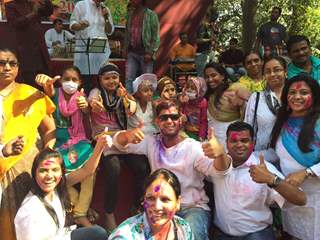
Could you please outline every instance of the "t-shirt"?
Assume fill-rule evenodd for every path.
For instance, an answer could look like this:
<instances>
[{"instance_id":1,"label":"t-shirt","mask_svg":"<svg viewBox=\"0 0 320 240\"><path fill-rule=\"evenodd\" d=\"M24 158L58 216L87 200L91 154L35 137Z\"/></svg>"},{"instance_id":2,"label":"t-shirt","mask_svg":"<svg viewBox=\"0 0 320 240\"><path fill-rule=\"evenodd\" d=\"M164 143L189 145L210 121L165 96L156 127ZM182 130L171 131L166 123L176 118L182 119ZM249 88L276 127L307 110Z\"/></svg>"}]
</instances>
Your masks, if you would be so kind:
<instances>
[{"instance_id":1,"label":"t-shirt","mask_svg":"<svg viewBox=\"0 0 320 240\"><path fill-rule=\"evenodd\" d=\"M286 32L286 28L282 25L279 23L268 22L264 24L259 28L257 35L261 40L263 46L269 46L272 48L277 45L281 45L284 40L285 42Z\"/></svg>"}]
</instances>

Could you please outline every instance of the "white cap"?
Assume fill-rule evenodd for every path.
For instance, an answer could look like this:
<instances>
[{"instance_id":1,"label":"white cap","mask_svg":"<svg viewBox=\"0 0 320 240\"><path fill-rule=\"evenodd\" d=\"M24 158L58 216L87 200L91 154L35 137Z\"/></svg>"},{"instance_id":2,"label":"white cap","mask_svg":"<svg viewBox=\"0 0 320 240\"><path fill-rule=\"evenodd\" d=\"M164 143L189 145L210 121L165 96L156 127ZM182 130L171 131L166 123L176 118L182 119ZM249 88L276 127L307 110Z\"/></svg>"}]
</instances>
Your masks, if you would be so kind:
<instances>
[{"instance_id":1,"label":"white cap","mask_svg":"<svg viewBox=\"0 0 320 240\"><path fill-rule=\"evenodd\" d=\"M140 85L141 84L146 81L150 82L152 86L153 91L155 91L157 88L157 76L155 74L149 73L145 73L136 78L133 82L133 94L135 94L137 92Z\"/></svg>"}]
</instances>

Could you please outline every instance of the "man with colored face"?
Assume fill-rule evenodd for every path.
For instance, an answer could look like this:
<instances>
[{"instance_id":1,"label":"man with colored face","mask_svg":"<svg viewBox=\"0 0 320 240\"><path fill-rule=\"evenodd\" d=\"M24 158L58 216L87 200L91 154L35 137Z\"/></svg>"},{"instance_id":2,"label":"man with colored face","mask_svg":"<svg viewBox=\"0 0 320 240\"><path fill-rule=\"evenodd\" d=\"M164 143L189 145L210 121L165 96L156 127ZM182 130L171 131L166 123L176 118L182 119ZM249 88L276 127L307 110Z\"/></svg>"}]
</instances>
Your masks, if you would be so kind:
<instances>
[{"instance_id":1,"label":"man with colored face","mask_svg":"<svg viewBox=\"0 0 320 240\"><path fill-rule=\"evenodd\" d=\"M287 48L289 56L292 61L288 66L288 78L291 78L302 73L308 74L320 84L320 59L312 55L312 53L309 39L305 36L301 35L294 35L289 38L287 44Z\"/></svg>"},{"instance_id":2,"label":"man with colored face","mask_svg":"<svg viewBox=\"0 0 320 240\"><path fill-rule=\"evenodd\" d=\"M282 180L284 177L272 164L265 162L263 156L257 156L253 151L253 128L248 124L240 121L232 124L228 127L227 134L227 147L229 158L222 159L218 159L218 161L228 160L223 164L215 164L214 166L219 165L230 166L222 171L217 169L212 178L214 186L215 210L214 223L219 229L216 240L232 240L236 239L243 240L255 239L264 240L273 240L275 237L272 228L272 213L269 208L271 204L276 202L281 208L286 200L295 204L301 205L305 204L306 200L305 194L297 188ZM206 155L212 158L216 152L213 148L213 151L207 150Z\"/></svg>"},{"instance_id":3,"label":"man with colored face","mask_svg":"<svg viewBox=\"0 0 320 240\"><path fill-rule=\"evenodd\" d=\"M257 36L255 43L255 50L257 53L259 49L262 44L264 51L264 56L277 55L282 55L284 48L284 43L287 37L286 30L286 29L283 25L278 22L278 20L281 14L282 10L280 7L273 7L271 11L270 20L270 21L261 25L258 31Z\"/></svg>"},{"instance_id":4,"label":"man with colored face","mask_svg":"<svg viewBox=\"0 0 320 240\"><path fill-rule=\"evenodd\" d=\"M166 168L175 173L181 184L181 209L177 214L188 221L193 232L196 240L204 240L208 239L208 231L210 215L209 208L207 204L209 200L205 193L203 181L205 176L209 176L213 175L213 169L223 170L229 166L219 165L224 164L227 160L215 161L220 158L227 158L226 154L221 152L221 146L216 147L220 149L220 153L215 156L215 160L209 158L205 156L200 142L195 141L194 139L182 137L179 133L182 127L182 119L178 107L174 101L161 101L156 108L156 122L160 130L160 135L154 136L144 136L141 129L137 128L132 130L122 131L115 135L113 141L114 145L120 150L129 153L143 154L147 156L151 167L151 171L161 168Z\"/></svg>"}]
</instances>

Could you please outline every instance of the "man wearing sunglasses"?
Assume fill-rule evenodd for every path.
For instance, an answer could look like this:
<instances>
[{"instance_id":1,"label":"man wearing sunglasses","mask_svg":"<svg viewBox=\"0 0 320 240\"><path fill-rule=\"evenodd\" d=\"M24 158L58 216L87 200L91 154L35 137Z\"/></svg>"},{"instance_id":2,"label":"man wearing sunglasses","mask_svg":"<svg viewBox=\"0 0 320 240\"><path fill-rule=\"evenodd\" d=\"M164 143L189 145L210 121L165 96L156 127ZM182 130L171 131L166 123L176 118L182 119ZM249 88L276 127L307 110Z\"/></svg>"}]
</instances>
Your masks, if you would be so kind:
<instances>
[{"instance_id":1,"label":"man wearing sunglasses","mask_svg":"<svg viewBox=\"0 0 320 240\"><path fill-rule=\"evenodd\" d=\"M113 143L120 150L127 153L143 154L147 156L151 167L151 171L161 168L166 168L175 173L179 179L181 186L182 199L181 200L181 209L177 214L187 220L190 225L196 240L208 239L208 230L210 215L210 210L207 204L209 200L204 190L204 186L203 181L205 176L211 176L216 169L223 170L230 166L224 166L225 161L217 161L206 157L204 153L206 146L203 150L201 143L190 138L184 138L179 133L183 125L183 122L178 107L174 101L163 101L158 104L156 108L156 123L160 130L160 134L156 136L144 136L140 128L119 132L114 136ZM228 158L224 152L222 145L216 143L215 148L216 158Z\"/></svg>"}]
</instances>

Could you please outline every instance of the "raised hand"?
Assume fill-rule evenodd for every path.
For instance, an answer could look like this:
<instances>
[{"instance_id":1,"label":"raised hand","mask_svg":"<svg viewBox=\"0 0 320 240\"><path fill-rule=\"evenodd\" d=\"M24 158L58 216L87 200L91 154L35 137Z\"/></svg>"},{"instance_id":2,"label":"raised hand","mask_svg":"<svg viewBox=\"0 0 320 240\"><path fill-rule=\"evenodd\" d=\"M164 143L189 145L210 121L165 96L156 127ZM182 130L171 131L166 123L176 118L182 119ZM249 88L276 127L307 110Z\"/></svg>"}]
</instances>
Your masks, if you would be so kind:
<instances>
[{"instance_id":1,"label":"raised hand","mask_svg":"<svg viewBox=\"0 0 320 240\"><path fill-rule=\"evenodd\" d=\"M117 96L120 97L124 98L125 97L128 95L126 88L123 86L121 82L119 82L119 86L117 90Z\"/></svg>"},{"instance_id":2,"label":"raised hand","mask_svg":"<svg viewBox=\"0 0 320 240\"><path fill-rule=\"evenodd\" d=\"M6 157L12 156L20 154L23 150L25 142L24 144L24 141L23 136L18 136L7 143L2 150L3 156Z\"/></svg>"},{"instance_id":3,"label":"raised hand","mask_svg":"<svg viewBox=\"0 0 320 240\"><path fill-rule=\"evenodd\" d=\"M61 76L58 75L53 78L50 77L44 74L37 74L35 80L35 81L39 86L43 87L53 85L57 80L61 79Z\"/></svg>"},{"instance_id":4,"label":"raised hand","mask_svg":"<svg viewBox=\"0 0 320 240\"><path fill-rule=\"evenodd\" d=\"M96 136L97 146L103 148L103 149L107 148L111 148L112 144L112 137L109 135L108 131L108 127L106 127L104 131L100 134Z\"/></svg>"},{"instance_id":5,"label":"raised hand","mask_svg":"<svg viewBox=\"0 0 320 240\"><path fill-rule=\"evenodd\" d=\"M203 151L206 156L210 158L215 158L220 157L225 154L224 147L223 145L219 143L218 139L215 137L214 130L213 128L208 128L208 140L210 140L206 143L203 143L202 146Z\"/></svg>"},{"instance_id":6,"label":"raised hand","mask_svg":"<svg viewBox=\"0 0 320 240\"><path fill-rule=\"evenodd\" d=\"M143 125L143 123L141 120L138 127L131 130L127 130L125 135L126 137L127 143L131 143L136 144L140 143L144 138L144 134L141 129L142 129Z\"/></svg>"},{"instance_id":7,"label":"raised hand","mask_svg":"<svg viewBox=\"0 0 320 240\"><path fill-rule=\"evenodd\" d=\"M82 87L80 91L80 96L77 97L76 100L78 108L82 110L83 109L84 109L88 108L88 104L87 100L85 96L84 90Z\"/></svg>"},{"instance_id":8,"label":"raised hand","mask_svg":"<svg viewBox=\"0 0 320 240\"><path fill-rule=\"evenodd\" d=\"M97 95L99 96L97 98L93 98L90 102L90 105L92 112L102 112L106 111L103 105L103 101L101 95Z\"/></svg>"},{"instance_id":9,"label":"raised hand","mask_svg":"<svg viewBox=\"0 0 320 240\"><path fill-rule=\"evenodd\" d=\"M261 153L261 155L259 155L259 161L260 159L259 165L251 165L249 171L251 177L253 181L259 183L272 184L274 179L275 175L270 172L269 171L266 166L264 157Z\"/></svg>"}]
</instances>

